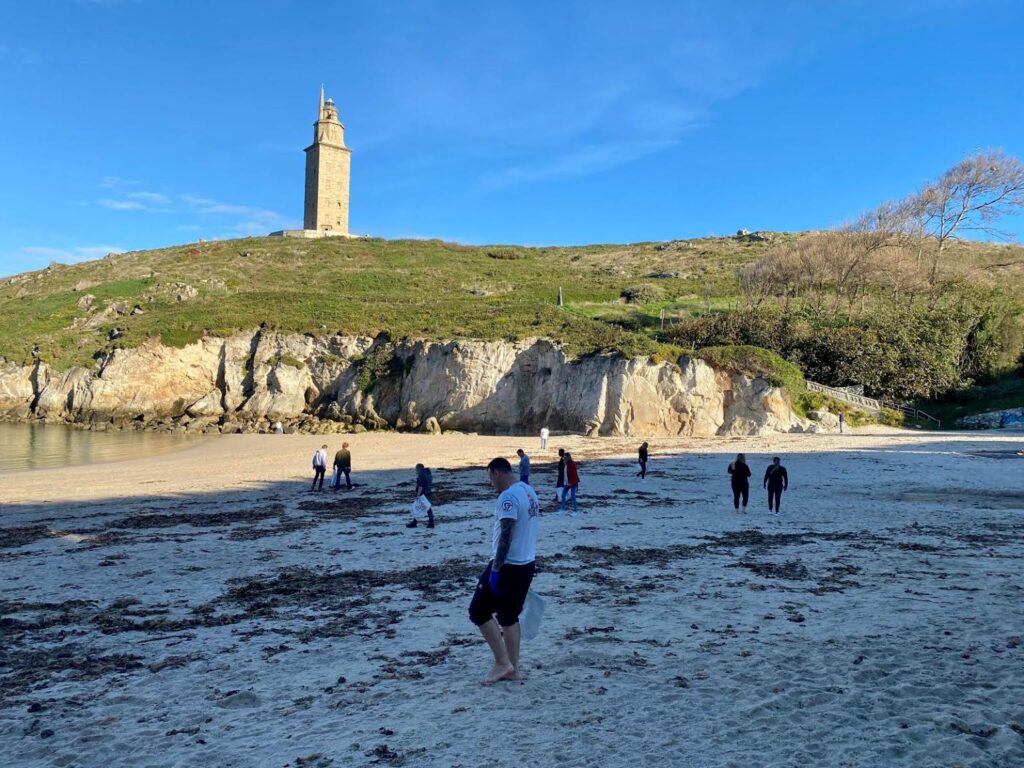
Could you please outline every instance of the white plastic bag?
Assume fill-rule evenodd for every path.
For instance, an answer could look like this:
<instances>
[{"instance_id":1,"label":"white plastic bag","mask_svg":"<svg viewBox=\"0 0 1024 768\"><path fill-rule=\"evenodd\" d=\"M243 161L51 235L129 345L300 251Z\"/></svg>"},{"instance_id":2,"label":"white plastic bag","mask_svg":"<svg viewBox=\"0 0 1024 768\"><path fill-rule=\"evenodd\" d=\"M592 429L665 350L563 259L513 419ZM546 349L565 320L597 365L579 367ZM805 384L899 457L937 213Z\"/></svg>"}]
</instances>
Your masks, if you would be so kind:
<instances>
[{"instance_id":1,"label":"white plastic bag","mask_svg":"<svg viewBox=\"0 0 1024 768\"><path fill-rule=\"evenodd\" d=\"M425 495L422 495L417 497L410 507L410 513L413 518L416 519L427 516L427 512L431 509L431 504Z\"/></svg>"},{"instance_id":2,"label":"white plastic bag","mask_svg":"<svg viewBox=\"0 0 1024 768\"><path fill-rule=\"evenodd\" d=\"M542 619L546 606L546 601L536 593L530 590L527 595L522 612L520 616L521 638L530 641L537 637L540 631Z\"/></svg>"}]
</instances>

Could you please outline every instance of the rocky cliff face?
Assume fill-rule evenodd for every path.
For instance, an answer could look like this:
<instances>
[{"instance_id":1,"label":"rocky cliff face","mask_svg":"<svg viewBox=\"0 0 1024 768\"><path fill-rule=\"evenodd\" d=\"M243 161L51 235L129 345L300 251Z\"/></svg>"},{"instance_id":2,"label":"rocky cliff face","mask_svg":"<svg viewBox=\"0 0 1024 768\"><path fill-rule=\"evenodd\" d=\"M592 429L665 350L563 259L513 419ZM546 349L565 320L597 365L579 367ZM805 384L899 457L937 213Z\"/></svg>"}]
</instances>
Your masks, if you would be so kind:
<instances>
[{"instance_id":1,"label":"rocky cliff face","mask_svg":"<svg viewBox=\"0 0 1024 768\"><path fill-rule=\"evenodd\" d=\"M402 342L395 344L367 337L319 337L263 331L223 339L207 338L178 350L153 341L134 349L116 351L95 369L74 368L57 376L40 363L28 367L0 361L0 413L8 418L74 422L104 428L112 424L219 431L259 430L278 420L311 431L396 427L402 429L444 429L498 433L536 432L540 427L598 435L681 436L741 435L819 429L797 417L783 393L766 381L715 370L699 359L682 358L677 365L607 355L572 359L556 344L540 339L512 343L501 341Z\"/></svg>"}]
</instances>

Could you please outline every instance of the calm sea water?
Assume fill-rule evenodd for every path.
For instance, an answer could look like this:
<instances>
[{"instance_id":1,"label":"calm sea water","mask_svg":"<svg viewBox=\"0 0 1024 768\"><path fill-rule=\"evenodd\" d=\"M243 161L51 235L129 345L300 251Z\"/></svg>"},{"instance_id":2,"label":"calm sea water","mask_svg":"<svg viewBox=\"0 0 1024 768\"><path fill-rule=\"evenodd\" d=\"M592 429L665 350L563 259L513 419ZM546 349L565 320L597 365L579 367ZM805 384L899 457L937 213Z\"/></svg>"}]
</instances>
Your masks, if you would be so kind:
<instances>
[{"instance_id":1,"label":"calm sea water","mask_svg":"<svg viewBox=\"0 0 1024 768\"><path fill-rule=\"evenodd\" d=\"M176 450L191 444L198 438L147 432L90 432L57 425L16 424L0 423L0 470L41 469L147 457Z\"/></svg>"}]
</instances>

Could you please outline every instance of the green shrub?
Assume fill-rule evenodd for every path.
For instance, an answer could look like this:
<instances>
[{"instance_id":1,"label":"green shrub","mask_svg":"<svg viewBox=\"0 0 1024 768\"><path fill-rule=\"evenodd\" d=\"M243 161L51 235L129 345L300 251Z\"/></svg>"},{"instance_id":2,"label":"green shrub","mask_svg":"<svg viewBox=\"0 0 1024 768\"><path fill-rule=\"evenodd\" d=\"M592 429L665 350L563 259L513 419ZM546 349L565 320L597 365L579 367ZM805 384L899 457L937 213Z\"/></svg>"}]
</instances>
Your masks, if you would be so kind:
<instances>
[{"instance_id":1,"label":"green shrub","mask_svg":"<svg viewBox=\"0 0 1024 768\"><path fill-rule=\"evenodd\" d=\"M365 395L371 394L379 381L392 376L401 375L403 368L403 361L395 356L393 348L388 344L383 344L371 350L357 362L353 361L358 367L356 382L358 388Z\"/></svg>"},{"instance_id":2,"label":"green shrub","mask_svg":"<svg viewBox=\"0 0 1024 768\"><path fill-rule=\"evenodd\" d=\"M649 304L664 298L664 291L658 286L651 284L640 284L628 287L622 290L621 296L627 303L636 304Z\"/></svg>"},{"instance_id":3,"label":"green shrub","mask_svg":"<svg viewBox=\"0 0 1024 768\"><path fill-rule=\"evenodd\" d=\"M329 365L341 365L346 362L345 358L334 354L325 352L319 356L322 363Z\"/></svg>"},{"instance_id":4,"label":"green shrub","mask_svg":"<svg viewBox=\"0 0 1024 768\"><path fill-rule=\"evenodd\" d=\"M197 328L191 327L167 328L161 332L159 337L162 344L168 347L177 348L183 348L200 340L203 336L203 332Z\"/></svg>"},{"instance_id":5,"label":"green shrub","mask_svg":"<svg viewBox=\"0 0 1024 768\"><path fill-rule=\"evenodd\" d=\"M825 409L836 415L843 414L849 426L860 426L866 424L879 422L878 418L870 413L863 411L844 401L838 400L819 392L807 390L794 399L794 410L804 417L810 412Z\"/></svg>"},{"instance_id":6,"label":"green shrub","mask_svg":"<svg viewBox=\"0 0 1024 768\"><path fill-rule=\"evenodd\" d=\"M1013 367L1021 341L1020 321L1013 308L1005 303L990 302L990 295L962 292L942 297L930 304L880 305L875 311L855 317L825 317L774 308L747 309L721 316L687 318L664 333L665 340L689 348L729 345L748 345L770 349L800 367L811 380L835 386L860 384L870 396L902 400L932 398Z\"/></svg>"},{"instance_id":7,"label":"green shrub","mask_svg":"<svg viewBox=\"0 0 1024 768\"><path fill-rule=\"evenodd\" d=\"M879 415L878 422L887 426L900 427L904 426L905 418L903 413L895 410L884 408Z\"/></svg>"},{"instance_id":8,"label":"green shrub","mask_svg":"<svg viewBox=\"0 0 1024 768\"><path fill-rule=\"evenodd\" d=\"M275 359L278 364L298 369L304 369L306 366L305 362L288 354L282 354Z\"/></svg>"},{"instance_id":9,"label":"green shrub","mask_svg":"<svg viewBox=\"0 0 1024 768\"><path fill-rule=\"evenodd\" d=\"M805 379L800 369L769 350L747 345L706 347L696 351L696 356L716 368L762 378L787 391L795 398L806 390Z\"/></svg>"},{"instance_id":10,"label":"green shrub","mask_svg":"<svg viewBox=\"0 0 1024 768\"><path fill-rule=\"evenodd\" d=\"M500 260L517 260L524 259L528 256L525 251L519 250L512 248L497 248L486 251L489 258Z\"/></svg>"}]
</instances>

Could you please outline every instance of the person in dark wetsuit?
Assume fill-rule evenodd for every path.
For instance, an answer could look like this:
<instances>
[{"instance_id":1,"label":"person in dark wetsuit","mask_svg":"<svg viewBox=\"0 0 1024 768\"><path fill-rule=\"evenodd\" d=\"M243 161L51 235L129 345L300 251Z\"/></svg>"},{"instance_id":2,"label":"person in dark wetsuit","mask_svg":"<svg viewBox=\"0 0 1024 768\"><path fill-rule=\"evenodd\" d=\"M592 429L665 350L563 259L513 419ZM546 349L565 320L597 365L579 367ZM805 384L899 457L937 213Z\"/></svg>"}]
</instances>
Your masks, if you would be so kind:
<instances>
[{"instance_id":1,"label":"person in dark wetsuit","mask_svg":"<svg viewBox=\"0 0 1024 768\"><path fill-rule=\"evenodd\" d=\"M640 447L638 453L638 459L639 471L636 476L640 477L641 480L645 479L647 470L648 456L648 443L645 441Z\"/></svg>"},{"instance_id":2,"label":"person in dark wetsuit","mask_svg":"<svg viewBox=\"0 0 1024 768\"><path fill-rule=\"evenodd\" d=\"M763 486L768 489L769 511L779 513L781 497L783 491L788 489L788 474L784 466L780 464L780 457L773 457L772 463L766 470L764 477Z\"/></svg>"},{"instance_id":3,"label":"person in dark wetsuit","mask_svg":"<svg viewBox=\"0 0 1024 768\"><path fill-rule=\"evenodd\" d=\"M745 454L739 452L735 461L729 464L728 468L728 472L731 477L731 484L734 500L734 511L740 512L740 501L742 497L743 512L746 512L749 496L749 479L752 473L745 459Z\"/></svg>"}]
</instances>

